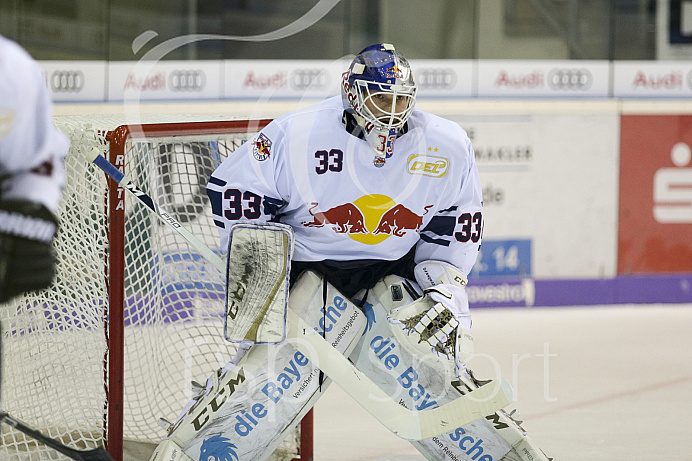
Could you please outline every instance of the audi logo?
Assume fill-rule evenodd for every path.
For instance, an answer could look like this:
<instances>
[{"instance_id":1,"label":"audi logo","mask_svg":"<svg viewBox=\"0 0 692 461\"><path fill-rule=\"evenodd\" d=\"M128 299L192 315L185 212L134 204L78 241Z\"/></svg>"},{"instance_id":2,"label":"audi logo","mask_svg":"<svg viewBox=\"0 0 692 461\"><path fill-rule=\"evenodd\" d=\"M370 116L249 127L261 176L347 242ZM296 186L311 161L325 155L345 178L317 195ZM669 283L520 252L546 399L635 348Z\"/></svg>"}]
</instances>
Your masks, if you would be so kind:
<instances>
[{"instance_id":1,"label":"audi logo","mask_svg":"<svg viewBox=\"0 0 692 461\"><path fill-rule=\"evenodd\" d=\"M76 93L81 91L84 87L85 79L83 72L76 70L57 70L52 73L50 77L50 85L53 92Z\"/></svg>"},{"instance_id":2,"label":"audi logo","mask_svg":"<svg viewBox=\"0 0 692 461\"><path fill-rule=\"evenodd\" d=\"M422 88L439 90L444 89L450 89L454 87L457 80L457 76L454 70L447 68L429 68L415 71L415 80L417 85Z\"/></svg>"},{"instance_id":3,"label":"audi logo","mask_svg":"<svg viewBox=\"0 0 692 461\"><path fill-rule=\"evenodd\" d=\"M591 72L586 69L553 69L548 72L548 85L555 90L586 90L592 86L593 78Z\"/></svg>"},{"instance_id":4,"label":"audi logo","mask_svg":"<svg viewBox=\"0 0 692 461\"><path fill-rule=\"evenodd\" d=\"M201 91L204 89L206 82L206 76L203 70L175 70L170 73L168 81L169 86L173 91L190 92Z\"/></svg>"},{"instance_id":5,"label":"audi logo","mask_svg":"<svg viewBox=\"0 0 692 461\"><path fill-rule=\"evenodd\" d=\"M323 69L294 69L289 76L289 84L294 90L318 89L325 88L328 84L328 73Z\"/></svg>"},{"instance_id":6,"label":"audi logo","mask_svg":"<svg viewBox=\"0 0 692 461\"><path fill-rule=\"evenodd\" d=\"M689 71L686 77L686 81L689 88L692 89L692 71Z\"/></svg>"}]
</instances>

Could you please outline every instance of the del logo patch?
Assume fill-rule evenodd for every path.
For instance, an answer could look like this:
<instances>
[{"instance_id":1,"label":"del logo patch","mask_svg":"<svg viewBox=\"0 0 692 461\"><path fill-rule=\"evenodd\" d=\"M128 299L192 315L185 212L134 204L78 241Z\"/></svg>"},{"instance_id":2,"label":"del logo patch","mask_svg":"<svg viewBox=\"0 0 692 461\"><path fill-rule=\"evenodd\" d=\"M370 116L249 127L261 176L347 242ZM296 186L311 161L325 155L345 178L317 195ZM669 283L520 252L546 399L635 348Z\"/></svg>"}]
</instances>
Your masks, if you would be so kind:
<instances>
[{"instance_id":1,"label":"del logo patch","mask_svg":"<svg viewBox=\"0 0 692 461\"><path fill-rule=\"evenodd\" d=\"M259 161L263 161L269 158L271 154L270 151L272 144L271 140L263 133L259 133L253 142L253 157Z\"/></svg>"},{"instance_id":2,"label":"del logo patch","mask_svg":"<svg viewBox=\"0 0 692 461\"><path fill-rule=\"evenodd\" d=\"M407 171L411 174L420 174L435 177L441 177L445 176L448 170L449 164L448 160L446 158L419 154L410 156L408 160Z\"/></svg>"}]
</instances>

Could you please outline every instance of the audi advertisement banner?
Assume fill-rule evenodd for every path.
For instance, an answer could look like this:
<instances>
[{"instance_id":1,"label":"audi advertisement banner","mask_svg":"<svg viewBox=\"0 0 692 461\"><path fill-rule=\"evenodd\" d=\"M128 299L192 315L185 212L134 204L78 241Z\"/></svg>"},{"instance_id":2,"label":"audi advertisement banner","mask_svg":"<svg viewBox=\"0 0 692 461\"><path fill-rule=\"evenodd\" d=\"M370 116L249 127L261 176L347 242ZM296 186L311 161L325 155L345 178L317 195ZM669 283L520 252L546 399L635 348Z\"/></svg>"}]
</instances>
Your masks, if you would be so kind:
<instances>
[{"instance_id":1,"label":"audi advertisement banner","mask_svg":"<svg viewBox=\"0 0 692 461\"><path fill-rule=\"evenodd\" d=\"M349 65L349 59L334 61L316 60L312 61L280 60L271 61L243 60L230 60L225 62L225 98L258 98L263 99L276 98L323 98L340 93L342 75ZM412 60L411 63L416 81L419 87L419 96L473 97L474 92L474 61L458 60Z\"/></svg>"},{"instance_id":2,"label":"audi advertisement banner","mask_svg":"<svg viewBox=\"0 0 692 461\"><path fill-rule=\"evenodd\" d=\"M643 61L619 61L613 65L613 97L653 97L657 98L676 97L692 97L692 62L683 61L647 62Z\"/></svg>"},{"instance_id":3,"label":"audi advertisement banner","mask_svg":"<svg viewBox=\"0 0 692 461\"><path fill-rule=\"evenodd\" d=\"M153 61L106 62L100 61L41 61L47 84L55 101L119 102L124 100L159 101L165 100L302 99L320 99L339 93L341 79L351 60L345 59L337 60L281 60ZM527 97L554 98L692 98L692 62L686 61L601 61L461 60L412 60L411 64L419 87L419 97L442 98Z\"/></svg>"},{"instance_id":4,"label":"audi advertisement banner","mask_svg":"<svg viewBox=\"0 0 692 461\"><path fill-rule=\"evenodd\" d=\"M47 86L52 97L53 101L71 102L76 101L91 101L102 102L106 100L106 77L108 69L107 63L102 61L40 61L39 63L44 73Z\"/></svg>"},{"instance_id":5,"label":"audi advertisement banner","mask_svg":"<svg viewBox=\"0 0 692 461\"><path fill-rule=\"evenodd\" d=\"M482 97L609 97L609 63L605 61L537 61L515 60L483 60L478 62L478 79L477 96Z\"/></svg>"},{"instance_id":6,"label":"audi advertisement banner","mask_svg":"<svg viewBox=\"0 0 692 461\"><path fill-rule=\"evenodd\" d=\"M162 100L303 99L320 99L339 92L342 74L351 62L347 59L335 60L258 60L127 62L75 61L41 61L47 84L55 101L85 101ZM418 84L420 97L482 98L486 97L595 98L679 97L692 98L692 63L685 61L648 62L644 61L599 61L455 60L412 60L411 64Z\"/></svg>"},{"instance_id":7,"label":"audi advertisement banner","mask_svg":"<svg viewBox=\"0 0 692 461\"><path fill-rule=\"evenodd\" d=\"M222 61L162 61L158 62L144 61L135 62L113 62L109 64L108 89L108 100L113 101L188 100L220 99L222 95L223 68Z\"/></svg>"},{"instance_id":8,"label":"audi advertisement banner","mask_svg":"<svg viewBox=\"0 0 692 461\"><path fill-rule=\"evenodd\" d=\"M475 61L469 60L411 60L410 62L415 80L419 88L418 93L418 97L473 97L475 93Z\"/></svg>"},{"instance_id":9,"label":"audi advertisement banner","mask_svg":"<svg viewBox=\"0 0 692 461\"><path fill-rule=\"evenodd\" d=\"M322 99L340 93L341 75L350 63L350 60L337 61L313 60L228 60L224 62L225 78L225 86L224 97L228 99L239 98L266 99L279 98L295 98Z\"/></svg>"}]
</instances>

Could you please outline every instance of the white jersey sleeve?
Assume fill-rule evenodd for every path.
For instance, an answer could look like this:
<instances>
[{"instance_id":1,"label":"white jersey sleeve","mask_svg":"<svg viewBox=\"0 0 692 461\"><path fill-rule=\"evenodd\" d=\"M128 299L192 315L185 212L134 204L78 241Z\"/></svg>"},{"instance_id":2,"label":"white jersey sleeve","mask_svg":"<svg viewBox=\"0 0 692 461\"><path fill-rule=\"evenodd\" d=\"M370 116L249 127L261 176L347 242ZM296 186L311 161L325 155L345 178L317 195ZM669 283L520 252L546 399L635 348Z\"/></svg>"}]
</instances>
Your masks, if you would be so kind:
<instances>
[{"instance_id":1,"label":"white jersey sleeve","mask_svg":"<svg viewBox=\"0 0 692 461\"><path fill-rule=\"evenodd\" d=\"M285 180L285 175L280 174L284 167L282 159L281 128L273 122L246 142L228 157L213 173L207 186L207 194L210 199L214 223L219 231L222 249L227 249L230 226L236 222L251 221L257 223L267 222L275 218L285 203L281 189L286 189L281 185Z\"/></svg>"},{"instance_id":2,"label":"white jersey sleeve","mask_svg":"<svg viewBox=\"0 0 692 461\"><path fill-rule=\"evenodd\" d=\"M449 183L448 192L440 195L440 203L428 224L421 231L420 239L417 245L415 261L437 260L448 262L468 275L476 261L481 244L483 225L483 204L481 183L474 152L470 140L464 131L454 123L447 132L456 132L450 138L456 145L456 153L454 160L458 176L456 180Z\"/></svg>"},{"instance_id":3,"label":"white jersey sleeve","mask_svg":"<svg viewBox=\"0 0 692 461\"><path fill-rule=\"evenodd\" d=\"M56 212L64 179L64 160L69 144L67 138L54 127L52 121L52 106L41 69L28 53L15 43L0 35L0 179L1 183L0 200L19 199L43 204L52 211Z\"/></svg>"}]
</instances>

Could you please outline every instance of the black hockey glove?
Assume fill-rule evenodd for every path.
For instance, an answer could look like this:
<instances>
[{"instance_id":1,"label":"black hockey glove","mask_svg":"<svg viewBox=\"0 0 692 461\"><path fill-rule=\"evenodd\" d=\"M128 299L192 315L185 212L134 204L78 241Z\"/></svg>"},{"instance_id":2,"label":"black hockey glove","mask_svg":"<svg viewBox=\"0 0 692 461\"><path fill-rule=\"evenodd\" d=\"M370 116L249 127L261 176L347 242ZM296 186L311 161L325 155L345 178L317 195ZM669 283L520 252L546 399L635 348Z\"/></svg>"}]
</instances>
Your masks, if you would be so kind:
<instances>
[{"instance_id":1,"label":"black hockey glove","mask_svg":"<svg viewBox=\"0 0 692 461\"><path fill-rule=\"evenodd\" d=\"M33 202L16 200L0 201L0 303L5 302L13 297L28 291L46 288L51 284L55 274L56 256L51 243L58 224L56 217L44 206Z\"/></svg>"}]
</instances>

